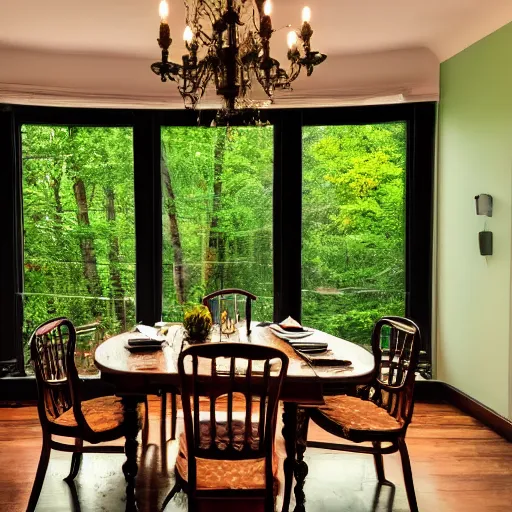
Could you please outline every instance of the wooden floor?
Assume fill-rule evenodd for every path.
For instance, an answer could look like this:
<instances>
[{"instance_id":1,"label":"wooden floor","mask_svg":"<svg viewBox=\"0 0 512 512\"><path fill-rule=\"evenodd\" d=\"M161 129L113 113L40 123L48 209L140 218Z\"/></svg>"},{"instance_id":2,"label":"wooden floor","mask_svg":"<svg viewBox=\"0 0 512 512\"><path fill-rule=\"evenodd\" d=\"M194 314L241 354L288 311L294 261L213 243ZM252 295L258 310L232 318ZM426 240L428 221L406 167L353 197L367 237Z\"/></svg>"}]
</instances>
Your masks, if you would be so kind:
<instances>
[{"instance_id":1,"label":"wooden floor","mask_svg":"<svg viewBox=\"0 0 512 512\"><path fill-rule=\"evenodd\" d=\"M512 445L470 417L448 404L416 404L415 414L407 437L420 511L425 512L484 512L512 510ZM305 488L307 512L325 512L408 511L398 455L384 456L387 478L397 485L393 503L389 504L390 490L384 486L379 498L375 500L377 486L372 456L342 453L310 448L306 453L309 472ZM0 512L19 512L25 510L38 461L41 438L36 408L32 405L18 408L0 408ZM89 454L84 456L81 470L76 480L76 488L81 512L114 512L124 510L124 481L121 469L124 455ZM168 457L171 476L162 475L158 443L159 435L159 403L150 400L151 420L150 446L141 461L137 487L140 512L157 512L173 481L172 466L177 444L170 441ZM69 487L62 480L69 471L70 455L53 451L37 510L51 512L74 510ZM186 510L186 497L178 494L165 511ZM309 439L331 440L313 427ZM232 510L249 511L246 504L237 503ZM284 446L278 441L278 455L283 458ZM229 512L227 507L214 506L209 508ZM281 505L279 497L276 509Z\"/></svg>"}]
</instances>

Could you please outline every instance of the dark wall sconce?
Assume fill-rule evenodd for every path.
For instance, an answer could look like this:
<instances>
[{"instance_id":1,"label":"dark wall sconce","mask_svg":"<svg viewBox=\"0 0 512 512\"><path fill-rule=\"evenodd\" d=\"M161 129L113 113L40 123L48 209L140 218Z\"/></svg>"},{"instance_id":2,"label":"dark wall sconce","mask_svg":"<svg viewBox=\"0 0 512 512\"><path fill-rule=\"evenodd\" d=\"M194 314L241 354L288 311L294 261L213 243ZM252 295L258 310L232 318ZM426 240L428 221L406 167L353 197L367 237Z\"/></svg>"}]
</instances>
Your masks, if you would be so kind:
<instances>
[{"instance_id":1,"label":"dark wall sconce","mask_svg":"<svg viewBox=\"0 0 512 512\"><path fill-rule=\"evenodd\" d=\"M476 211L477 215L484 215L488 217L492 217L493 203L493 199L491 195L487 194L481 194L476 196L475 195ZM493 233L489 231L481 231L479 234L479 242L480 254L484 256L489 256L493 254Z\"/></svg>"},{"instance_id":2,"label":"dark wall sconce","mask_svg":"<svg viewBox=\"0 0 512 512\"><path fill-rule=\"evenodd\" d=\"M492 195L486 194L481 194L476 196L475 197L476 207L476 211L477 215L485 215L492 218L493 200Z\"/></svg>"},{"instance_id":3,"label":"dark wall sconce","mask_svg":"<svg viewBox=\"0 0 512 512\"><path fill-rule=\"evenodd\" d=\"M479 233L479 240L480 254L484 256L489 256L493 254L493 233L489 231L483 231Z\"/></svg>"}]
</instances>

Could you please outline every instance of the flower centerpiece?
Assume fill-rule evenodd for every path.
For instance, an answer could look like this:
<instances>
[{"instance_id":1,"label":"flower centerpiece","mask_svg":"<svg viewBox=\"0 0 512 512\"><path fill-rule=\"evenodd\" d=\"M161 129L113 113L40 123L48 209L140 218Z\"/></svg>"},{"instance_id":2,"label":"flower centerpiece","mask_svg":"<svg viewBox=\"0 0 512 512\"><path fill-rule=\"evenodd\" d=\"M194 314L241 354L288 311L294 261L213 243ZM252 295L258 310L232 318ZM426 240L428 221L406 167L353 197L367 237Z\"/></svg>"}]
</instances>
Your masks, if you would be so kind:
<instances>
[{"instance_id":1,"label":"flower centerpiece","mask_svg":"<svg viewBox=\"0 0 512 512\"><path fill-rule=\"evenodd\" d=\"M186 311L184 316L183 325L187 333L190 343L200 343L206 340L210 332L212 325L212 317L208 308L203 305L197 305Z\"/></svg>"}]
</instances>

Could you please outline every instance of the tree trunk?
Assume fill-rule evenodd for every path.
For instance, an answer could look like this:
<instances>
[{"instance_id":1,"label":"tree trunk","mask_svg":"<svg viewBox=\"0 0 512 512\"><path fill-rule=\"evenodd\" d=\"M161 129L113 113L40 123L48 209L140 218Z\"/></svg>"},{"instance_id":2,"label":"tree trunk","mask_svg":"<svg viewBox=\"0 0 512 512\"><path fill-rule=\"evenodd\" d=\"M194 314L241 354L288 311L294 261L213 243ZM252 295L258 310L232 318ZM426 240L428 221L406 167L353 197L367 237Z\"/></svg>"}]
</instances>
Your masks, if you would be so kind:
<instances>
[{"instance_id":1,"label":"tree trunk","mask_svg":"<svg viewBox=\"0 0 512 512\"><path fill-rule=\"evenodd\" d=\"M73 177L73 188L77 210L77 219L80 231L79 238L79 242L83 265L83 274L85 278L86 286L89 295L96 298L102 296L102 289L97 267L97 263L93 238L90 233L91 227L89 217L89 210L85 185L80 175L80 168L75 159L78 149L74 140L79 128L75 127L69 127L69 134L70 152L71 156L70 161L71 174ZM93 316L98 317L101 313L102 308L99 300L92 300L91 309Z\"/></svg>"},{"instance_id":2,"label":"tree trunk","mask_svg":"<svg viewBox=\"0 0 512 512\"><path fill-rule=\"evenodd\" d=\"M212 284L207 289L222 289L224 286L224 269L222 263L225 257L225 245L224 234L219 231L219 214L221 209L222 199L222 173L224 162L224 158L228 128L217 128L218 134L215 144L214 153L214 174L212 214L209 232L208 249L206 260L205 278L207 283ZM217 262L216 267L213 262Z\"/></svg>"},{"instance_id":3,"label":"tree trunk","mask_svg":"<svg viewBox=\"0 0 512 512\"><path fill-rule=\"evenodd\" d=\"M61 180L62 175L57 178L54 178L53 182L51 186L53 193L56 207L55 208L55 213L54 217L56 223L59 227L62 226L62 218L63 210L61 196L60 194Z\"/></svg>"},{"instance_id":4,"label":"tree trunk","mask_svg":"<svg viewBox=\"0 0 512 512\"><path fill-rule=\"evenodd\" d=\"M176 204L174 191L172 187L169 170L167 166L165 148L162 142L161 149L161 172L165 189L167 193L168 199L166 203L166 208L169 220L169 224L171 243L173 250L174 259L173 274L177 300L181 305L186 301L185 278L185 270L183 264L183 253L180 236L179 228L176 211Z\"/></svg>"},{"instance_id":5,"label":"tree trunk","mask_svg":"<svg viewBox=\"0 0 512 512\"><path fill-rule=\"evenodd\" d=\"M64 246L63 223L63 210L61 194L61 181L64 171L62 166L59 176L53 179L50 185L52 190L55 203L55 211L53 216L55 221L55 227L53 231L55 238L55 245L56 251L62 250ZM68 280L73 279L73 270L68 267L64 267L62 271L67 281ZM56 294L62 293L62 285L55 279L53 292ZM54 307L54 296L48 298L49 307Z\"/></svg>"},{"instance_id":6,"label":"tree trunk","mask_svg":"<svg viewBox=\"0 0 512 512\"><path fill-rule=\"evenodd\" d=\"M126 314L124 300L125 291L122 285L119 255L119 239L117 235L114 231L115 227L116 214L115 209L115 194L113 188L105 187L106 213L106 219L110 226L109 243L109 262L110 284L110 295L114 300L115 314L124 332L126 329Z\"/></svg>"},{"instance_id":7,"label":"tree trunk","mask_svg":"<svg viewBox=\"0 0 512 512\"><path fill-rule=\"evenodd\" d=\"M83 263L84 275L89 295L93 297L100 297L102 294L101 285L97 268L97 264L93 239L91 237L89 233L90 227L89 213L85 185L81 178L75 176L73 188L77 207L77 218L79 226L83 231L80 235L80 247ZM95 303L95 315L99 314L99 304Z\"/></svg>"}]
</instances>

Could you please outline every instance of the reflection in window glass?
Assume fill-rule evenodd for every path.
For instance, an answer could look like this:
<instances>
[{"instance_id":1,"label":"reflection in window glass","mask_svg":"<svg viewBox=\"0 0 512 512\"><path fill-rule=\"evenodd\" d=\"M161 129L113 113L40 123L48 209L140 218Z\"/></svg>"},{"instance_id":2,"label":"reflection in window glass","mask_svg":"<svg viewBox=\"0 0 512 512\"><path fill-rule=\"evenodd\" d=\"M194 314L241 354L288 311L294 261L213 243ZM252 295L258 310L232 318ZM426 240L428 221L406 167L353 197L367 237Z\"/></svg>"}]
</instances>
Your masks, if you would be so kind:
<instances>
[{"instance_id":1,"label":"reflection in window glass","mask_svg":"<svg viewBox=\"0 0 512 512\"><path fill-rule=\"evenodd\" d=\"M406 123L390 123L375 125L349 126L317 126L303 128L303 202L302 295L303 323L360 344L369 346L374 322L383 315L403 315L405 311L405 189L406 163Z\"/></svg>"},{"instance_id":2,"label":"reflection in window glass","mask_svg":"<svg viewBox=\"0 0 512 512\"><path fill-rule=\"evenodd\" d=\"M135 254L133 156L132 130L128 128L95 128L24 125L22 129L24 250L23 337L28 362L28 340L34 328L40 323L52 317L67 316L78 329L76 361L81 373L96 373L93 361L95 347L107 336L127 330L135 323Z\"/></svg>"},{"instance_id":3,"label":"reflection in window glass","mask_svg":"<svg viewBox=\"0 0 512 512\"><path fill-rule=\"evenodd\" d=\"M183 306L189 303L198 303L204 295L223 288L241 288L254 293L258 298L254 305L253 318L257 320L271 320L273 308L272 253L273 127L167 127L162 129L163 246L163 319L167 321L181 321L183 317Z\"/></svg>"}]
</instances>

